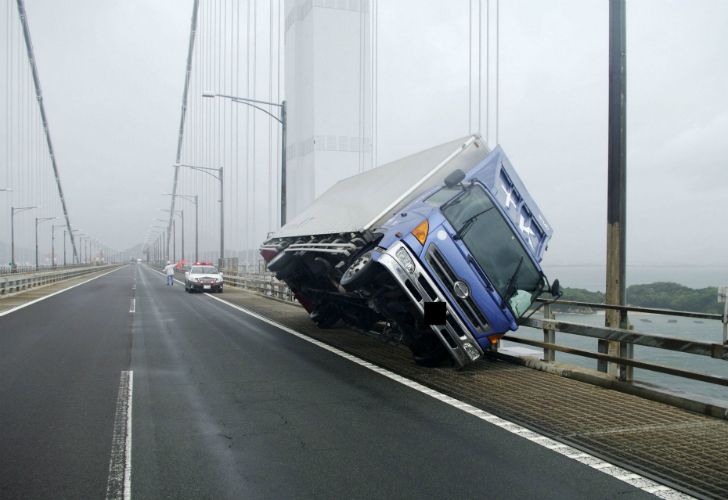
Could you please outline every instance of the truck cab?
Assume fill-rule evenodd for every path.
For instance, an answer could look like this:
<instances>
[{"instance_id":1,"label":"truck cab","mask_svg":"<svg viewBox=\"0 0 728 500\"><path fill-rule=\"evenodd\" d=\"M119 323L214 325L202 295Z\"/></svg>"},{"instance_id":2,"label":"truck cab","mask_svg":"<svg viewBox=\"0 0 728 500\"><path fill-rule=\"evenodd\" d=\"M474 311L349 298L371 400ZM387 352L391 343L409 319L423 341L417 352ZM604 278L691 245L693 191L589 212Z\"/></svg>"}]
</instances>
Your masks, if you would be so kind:
<instances>
[{"instance_id":1,"label":"truck cab","mask_svg":"<svg viewBox=\"0 0 728 500\"><path fill-rule=\"evenodd\" d=\"M444 317L429 325L458 365L462 366L477 359L505 332L518 329L518 321L548 287L548 283L539 264L552 230L523 185L502 149L498 147L468 172L457 171L441 186L430 190L385 223L380 229L384 235L372 255L373 260L385 267L407 292L410 300L418 304L424 318L433 302L442 302L446 304Z\"/></svg>"}]
</instances>

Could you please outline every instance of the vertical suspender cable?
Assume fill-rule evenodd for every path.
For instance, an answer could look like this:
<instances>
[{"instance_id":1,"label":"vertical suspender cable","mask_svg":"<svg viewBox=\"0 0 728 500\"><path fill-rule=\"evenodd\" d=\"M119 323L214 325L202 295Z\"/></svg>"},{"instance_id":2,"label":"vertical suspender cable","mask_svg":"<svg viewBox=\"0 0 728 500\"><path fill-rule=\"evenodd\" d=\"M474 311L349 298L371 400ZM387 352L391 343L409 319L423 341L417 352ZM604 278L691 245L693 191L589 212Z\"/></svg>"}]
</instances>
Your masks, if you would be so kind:
<instances>
[{"instance_id":1,"label":"vertical suspender cable","mask_svg":"<svg viewBox=\"0 0 728 500\"><path fill-rule=\"evenodd\" d=\"M473 15L472 10L473 4L473 0L469 0L468 34L469 39L468 64L468 134L472 134L472 86L473 80L472 76L473 64L473 56L472 58L473 45L472 41L473 37L472 21Z\"/></svg>"},{"instance_id":2,"label":"vertical suspender cable","mask_svg":"<svg viewBox=\"0 0 728 500\"><path fill-rule=\"evenodd\" d=\"M185 121L187 106L188 94L191 70L192 70L193 53L195 41L195 36L197 28L197 16L199 4L199 0L194 0L190 31L185 77L178 136L178 141L175 159L176 164L180 164L184 132ZM179 168L175 168L174 173L170 211L170 216L167 228L167 236L171 231L172 221L174 217L175 204L179 174Z\"/></svg>"},{"instance_id":3,"label":"vertical suspender cable","mask_svg":"<svg viewBox=\"0 0 728 500\"><path fill-rule=\"evenodd\" d=\"M500 31L500 9L499 0L496 0L496 52L495 56L496 60L495 73L496 71L495 80L495 144L499 144L499 83L500 79L499 74L499 66L500 48L499 50L500 41L499 37Z\"/></svg>"},{"instance_id":4,"label":"vertical suspender cable","mask_svg":"<svg viewBox=\"0 0 728 500\"><path fill-rule=\"evenodd\" d=\"M75 240L71 227L57 164L51 139L47 118L45 111L37 68L27 20L27 15L23 0L17 0L18 11L23 31L24 38L32 74L35 91L45 134L46 141L54 173L56 184L58 191L67 228L69 233L74 259L77 260L78 256Z\"/></svg>"},{"instance_id":5,"label":"vertical suspender cable","mask_svg":"<svg viewBox=\"0 0 728 500\"><path fill-rule=\"evenodd\" d=\"M478 0L478 100L478 106L477 125L478 133L481 133L481 122L482 100L482 0Z\"/></svg>"}]
</instances>

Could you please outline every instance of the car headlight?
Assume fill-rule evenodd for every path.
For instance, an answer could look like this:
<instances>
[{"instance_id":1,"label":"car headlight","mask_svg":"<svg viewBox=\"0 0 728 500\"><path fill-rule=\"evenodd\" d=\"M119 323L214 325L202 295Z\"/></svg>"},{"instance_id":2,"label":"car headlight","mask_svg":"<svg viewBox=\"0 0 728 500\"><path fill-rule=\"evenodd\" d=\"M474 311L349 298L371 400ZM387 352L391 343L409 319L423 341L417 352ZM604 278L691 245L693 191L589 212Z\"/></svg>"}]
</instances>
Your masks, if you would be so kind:
<instances>
[{"instance_id":1,"label":"car headlight","mask_svg":"<svg viewBox=\"0 0 728 500\"><path fill-rule=\"evenodd\" d=\"M405 248L401 247L396 251L396 257L405 268L411 275L415 270L415 266L414 262Z\"/></svg>"}]
</instances>

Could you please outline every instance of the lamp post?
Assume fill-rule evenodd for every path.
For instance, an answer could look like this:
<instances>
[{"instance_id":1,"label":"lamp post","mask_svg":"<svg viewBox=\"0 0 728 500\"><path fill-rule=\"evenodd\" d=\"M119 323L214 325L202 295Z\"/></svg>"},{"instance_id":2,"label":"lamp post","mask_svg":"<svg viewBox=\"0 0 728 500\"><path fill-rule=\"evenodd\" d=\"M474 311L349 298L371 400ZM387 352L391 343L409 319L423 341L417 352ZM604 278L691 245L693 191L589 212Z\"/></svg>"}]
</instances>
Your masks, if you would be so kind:
<instances>
[{"instance_id":1,"label":"lamp post","mask_svg":"<svg viewBox=\"0 0 728 500\"><path fill-rule=\"evenodd\" d=\"M63 245L63 260L64 268L67 264L66 255L66 236L68 232L65 228L64 230ZM79 232L82 230L78 229L72 229L71 232Z\"/></svg>"},{"instance_id":2,"label":"lamp post","mask_svg":"<svg viewBox=\"0 0 728 500\"><path fill-rule=\"evenodd\" d=\"M15 273L16 271L15 255L14 234L14 220L15 214L33 209L38 208L37 206L28 206L24 207L11 207L11 273Z\"/></svg>"},{"instance_id":3,"label":"lamp post","mask_svg":"<svg viewBox=\"0 0 728 500\"><path fill-rule=\"evenodd\" d=\"M176 262L176 224L173 216L172 221L172 230L171 234L172 248L171 262ZM155 218L155 221L167 222L167 219ZM169 247L169 241L168 244Z\"/></svg>"},{"instance_id":4,"label":"lamp post","mask_svg":"<svg viewBox=\"0 0 728 500\"><path fill-rule=\"evenodd\" d=\"M198 229L198 218L199 214L198 205L198 195L186 195L180 194L166 193L165 195L181 198L193 203L195 207L195 262L199 262ZM184 235L183 237L183 246L184 244ZM183 223L183 231L184 229L184 221ZM183 252L184 255L184 249Z\"/></svg>"},{"instance_id":5,"label":"lamp post","mask_svg":"<svg viewBox=\"0 0 728 500\"><path fill-rule=\"evenodd\" d=\"M35 266L36 272L39 268L39 257L38 236L38 226L41 222L53 220L58 219L55 217L36 217L35 220Z\"/></svg>"},{"instance_id":6,"label":"lamp post","mask_svg":"<svg viewBox=\"0 0 728 500\"><path fill-rule=\"evenodd\" d=\"M165 254L166 253L168 258L168 252L163 252L164 246L164 236L166 232L166 226L155 225L150 227L151 230L158 230L159 232L156 239L155 244L157 250L156 252L157 260L160 261L164 260ZM169 246L167 243L167 250ZM169 238L166 239L169 240Z\"/></svg>"},{"instance_id":7,"label":"lamp post","mask_svg":"<svg viewBox=\"0 0 728 500\"><path fill-rule=\"evenodd\" d=\"M181 260L185 260L185 247L184 249L185 236L184 231L185 227L184 220L184 210L180 209L181 210L174 210L174 215L181 215ZM173 229L175 232L174 238L176 243L176 227L173 218ZM167 209L160 209L166 212L171 212L171 210Z\"/></svg>"},{"instance_id":8,"label":"lamp post","mask_svg":"<svg viewBox=\"0 0 728 500\"><path fill-rule=\"evenodd\" d=\"M80 245L79 254L80 264L85 264L84 247L84 239L88 237L87 236L84 232L83 234L79 234L79 247Z\"/></svg>"},{"instance_id":9,"label":"lamp post","mask_svg":"<svg viewBox=\"0 0 728 500\"><path fill-rule=\"evenodd\" d=\"M56 225L51 225L51 234L52 238L51 251L51 259L52 265L55 269L56 265L55 258L55 228L67 227L64 225L66 224L60 224ZM65 240L64 242L64 248L65 246Z\"/></svg>"},{"instance_id":10,"label":"lamp post","mask_svg":"<svg viewBox=\"0 0 728 500\"><path fill-rule=\"evenodd\" d=\"M223 167L216 168L195 166L184 164L175 164L174 168L189 168L209 175L219 180L220 184L220 258L220 263L219 268L224 270L224 191L224 186Z\"/></svg>"},{"instance_id":11,"label":"lamp post","mask_svg":"<svg viewBox=\"0 0 728 500\"><path fill-rule=\"evenodd\" d=\"M244 104L263 112L273 119L280 123L282 128L281 135L281 186L280 191L281 195L280 216L281 226L285 225L286 221L287 196L286 177L286 153L287 131L287 107L285 99L280 103L276 103L248 98L229 95L207 91L202 94L203 97L210 98L218 97L228 99L236 103ZM259 105L279 107L279 116L277 116Z\"/></svg>"}]
</instances>

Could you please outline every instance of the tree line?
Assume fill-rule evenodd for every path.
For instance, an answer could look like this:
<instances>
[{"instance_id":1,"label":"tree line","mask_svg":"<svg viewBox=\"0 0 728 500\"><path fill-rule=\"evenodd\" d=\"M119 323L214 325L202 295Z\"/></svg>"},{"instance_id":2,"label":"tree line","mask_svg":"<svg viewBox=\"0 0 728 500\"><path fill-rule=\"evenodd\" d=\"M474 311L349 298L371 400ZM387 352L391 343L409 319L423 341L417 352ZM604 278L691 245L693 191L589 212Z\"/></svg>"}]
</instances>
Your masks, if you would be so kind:
<instances>
[{"instance_id":1,"label":"tree line","mask_svg":"<svg viewBox=\"0 0 728 500\"><path fill-rule=\"evenodd\" d=\"M723 314L723 304L717 302L717 287L710 287L695 289L676 283L668 282L656 282L658 283L631 285L626 289L627 304L631 306L657 308L717 314ZM576 288L565 288L562 300L596 303L600 304L605 302L605 293ZM594 312L591 308L555 304L553 309L564 312Z\"/></svg>"}]
</instances>

